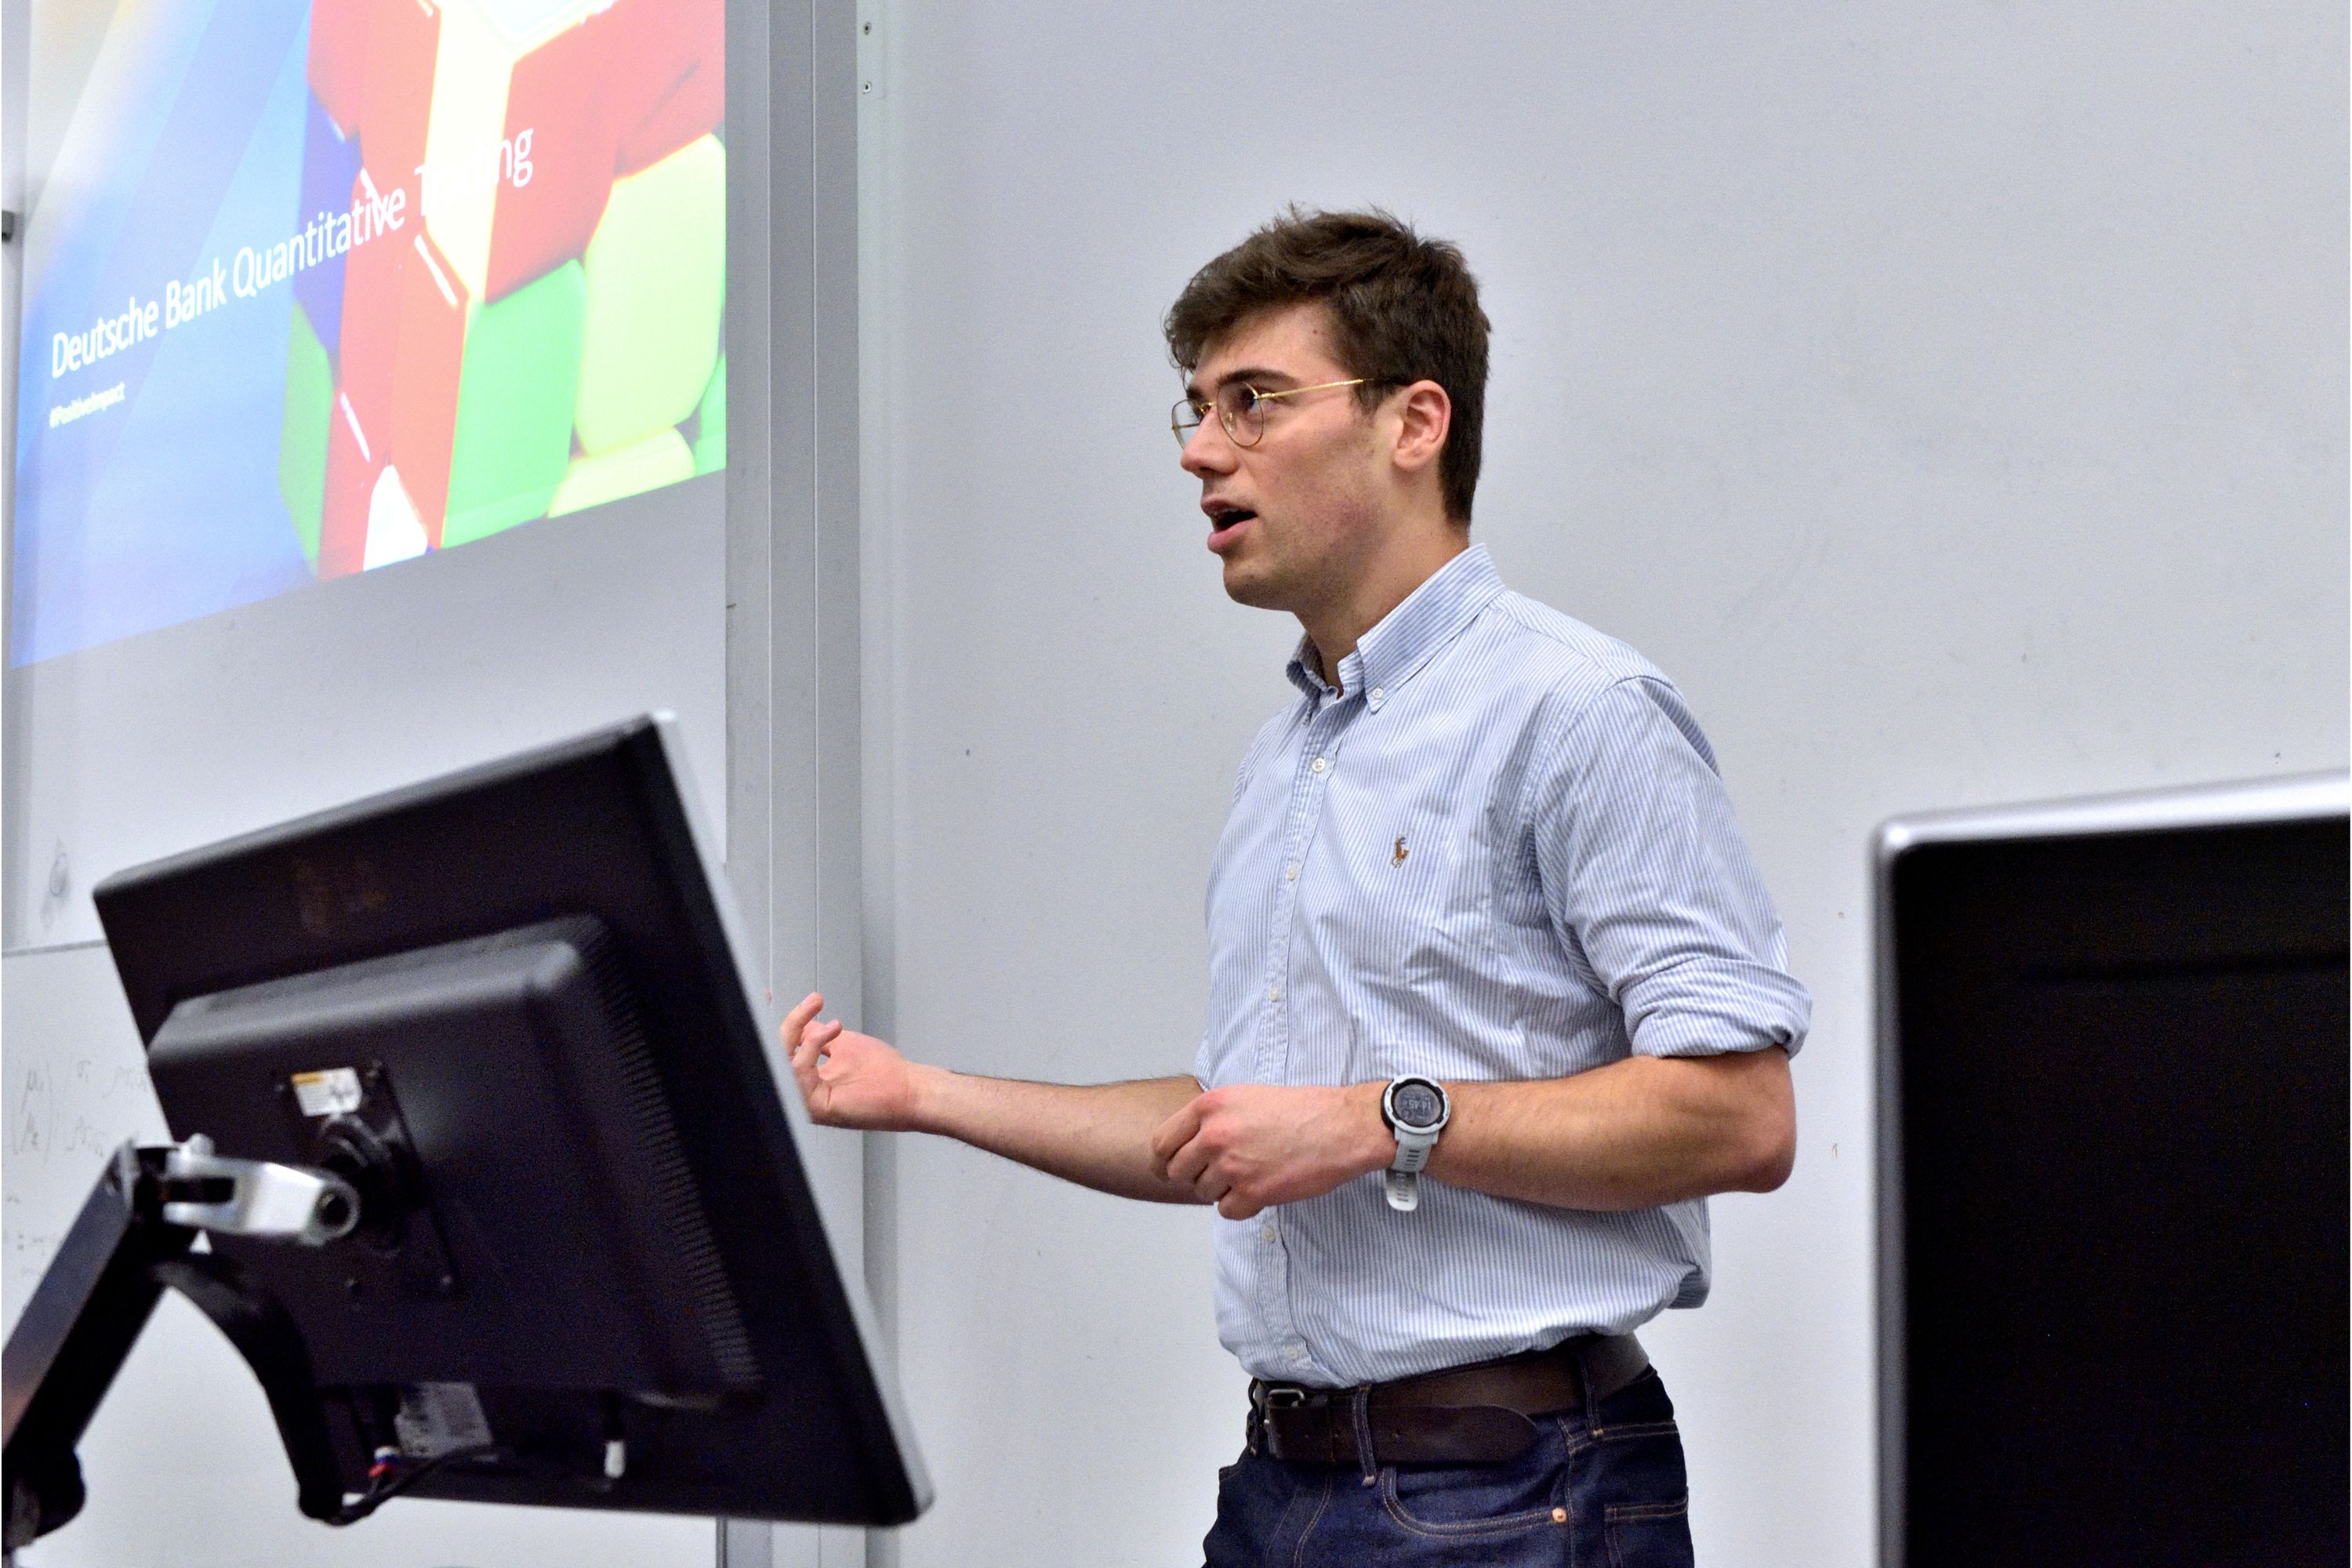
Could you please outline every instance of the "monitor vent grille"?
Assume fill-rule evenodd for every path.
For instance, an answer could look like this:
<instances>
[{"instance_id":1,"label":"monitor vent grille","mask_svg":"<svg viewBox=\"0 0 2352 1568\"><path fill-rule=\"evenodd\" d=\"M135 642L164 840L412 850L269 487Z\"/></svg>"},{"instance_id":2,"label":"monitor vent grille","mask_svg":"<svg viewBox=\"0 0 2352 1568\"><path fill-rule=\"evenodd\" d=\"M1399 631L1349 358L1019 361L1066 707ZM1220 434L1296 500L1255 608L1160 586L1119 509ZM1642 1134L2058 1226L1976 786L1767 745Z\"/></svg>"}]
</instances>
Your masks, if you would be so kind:
<instances>
[{"instance_id":1,"label":"monitor vent grille","mask_svg":"<svg viewBox=\"0 0 2352 1568\"><path fill-rule=\"evenodd\" d=\"M631 1116L653 1172L659 1207L677 1253L681 1275L697 1307L703 1337L727 1385L740 1392L758 1387L762 1378L670 1110L668 1098L615 943L599 921L583 921L568 934L589 971L612 1032Z\"/></svg>"}]
</instances>

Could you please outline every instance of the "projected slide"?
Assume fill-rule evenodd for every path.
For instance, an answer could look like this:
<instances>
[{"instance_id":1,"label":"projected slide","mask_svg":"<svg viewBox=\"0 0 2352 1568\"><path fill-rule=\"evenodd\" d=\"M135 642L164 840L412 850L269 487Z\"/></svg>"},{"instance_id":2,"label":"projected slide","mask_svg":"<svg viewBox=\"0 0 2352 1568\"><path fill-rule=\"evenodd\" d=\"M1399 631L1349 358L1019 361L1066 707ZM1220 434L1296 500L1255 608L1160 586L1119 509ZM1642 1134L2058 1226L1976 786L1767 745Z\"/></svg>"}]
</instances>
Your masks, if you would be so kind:
<instances>
[{"instance_id":1,"label":"projected slide","mask_svg":"<svg viewBox=\"0 0 2352 1568\"><path fill-rule=\"evenodd\" d=\"M58 162L28 217L17 409L12 665L222 611L316 580L373 569L725 468L723 0L138 0L120 5Z\"/></svg>"}]
</instances>

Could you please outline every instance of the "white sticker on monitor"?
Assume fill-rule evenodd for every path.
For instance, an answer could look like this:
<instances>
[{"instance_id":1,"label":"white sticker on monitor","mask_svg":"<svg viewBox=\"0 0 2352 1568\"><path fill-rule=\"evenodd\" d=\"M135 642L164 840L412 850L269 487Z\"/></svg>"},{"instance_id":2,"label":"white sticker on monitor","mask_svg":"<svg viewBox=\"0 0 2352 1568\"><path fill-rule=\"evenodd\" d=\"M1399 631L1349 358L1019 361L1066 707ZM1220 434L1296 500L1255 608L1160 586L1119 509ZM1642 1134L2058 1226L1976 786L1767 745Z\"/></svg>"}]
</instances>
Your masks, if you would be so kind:
<instances>
[{"instance_id":1,"label":"white sticker on monitor","mask_svg":"<svg viewBox=\"0 0 2352 1568\"><path fill-rule=\"evenodd\" d=\"M425 1459L456 1450L482 1447L490 1444L493 1438L475 1386L465 1383L425 1383L403 1387L394 1426L403 1454L412 1459Z\"/></svg>"},{"instance_id":2,"label":"white sticker on monitor","mask_svg":"<svg viewBox=\"0 0 2352 1568\"><path fill-rule=\"evenodd\" d=\"M356 1111L362 1104L362 1094L359 1074L350 1067L295 1074L290 1080L299 1109L304 1116L318 1117Z\"/></svg>"}]
</instances>

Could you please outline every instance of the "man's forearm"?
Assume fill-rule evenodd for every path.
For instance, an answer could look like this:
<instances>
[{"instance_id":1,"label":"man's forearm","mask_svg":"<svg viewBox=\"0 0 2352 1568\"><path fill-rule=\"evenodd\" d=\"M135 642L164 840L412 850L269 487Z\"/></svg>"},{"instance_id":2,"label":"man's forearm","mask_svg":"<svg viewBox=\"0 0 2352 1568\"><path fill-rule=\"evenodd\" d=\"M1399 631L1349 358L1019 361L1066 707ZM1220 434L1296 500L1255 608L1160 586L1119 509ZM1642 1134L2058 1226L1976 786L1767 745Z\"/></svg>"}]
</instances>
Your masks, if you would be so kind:
<instances>
[{"instance_id":1,"label":"man's forearm","mask_svg":"<svg viewBox=\"0 0 2352 1568\"><path fill-rule=\"evenodd\" d=\"M1161 1202L1201 1203L1190 1186L1170 1181L1150 1145L1154 1130L1202 1092L1197 1080L1188 1076L1080 1087L971 1076L927 1066L916 1068L913 1129L945 1135L1062 1178L1117 1195Z\"/></svg>"},{"instance_id":2,"label":"man's forearm","mask_svg":"<svg viewBox=\"0 0 2352 1568\"><path fill-rule=\"evenodd\" d=\"M1769 1191L1787 1178L1796 1147L1793 1097L1785 1051L1771 1048L1702 1058L1632 1058L1565 1079L1535 1081L1447 1084L1453 1114L1430 1159L1428 1173L1438 1180L1499 1196L1592 1210L1627 1210L1729 1191Z\"/></svg>"}]
</instances>

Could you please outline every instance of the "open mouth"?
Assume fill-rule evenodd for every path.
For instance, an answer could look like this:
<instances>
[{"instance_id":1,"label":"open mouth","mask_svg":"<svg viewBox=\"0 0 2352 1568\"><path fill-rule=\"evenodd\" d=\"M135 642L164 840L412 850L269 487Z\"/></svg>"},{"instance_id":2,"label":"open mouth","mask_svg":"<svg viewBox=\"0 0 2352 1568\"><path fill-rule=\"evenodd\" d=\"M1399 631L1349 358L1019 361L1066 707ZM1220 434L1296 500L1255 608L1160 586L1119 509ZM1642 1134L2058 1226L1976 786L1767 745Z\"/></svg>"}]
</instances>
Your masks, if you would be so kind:
<instances>
[{"instance_id":1,"label":"open mouth","mask_svg":"<svg viewBox=\"0 0 2352 1568\"><path fill-rule=\"evenodd\" d=\"M1213 537L1224 532L1256 516L1255 510L1234 507L1217 507L1209 512Z\"/></svg>"}]
</instances>

